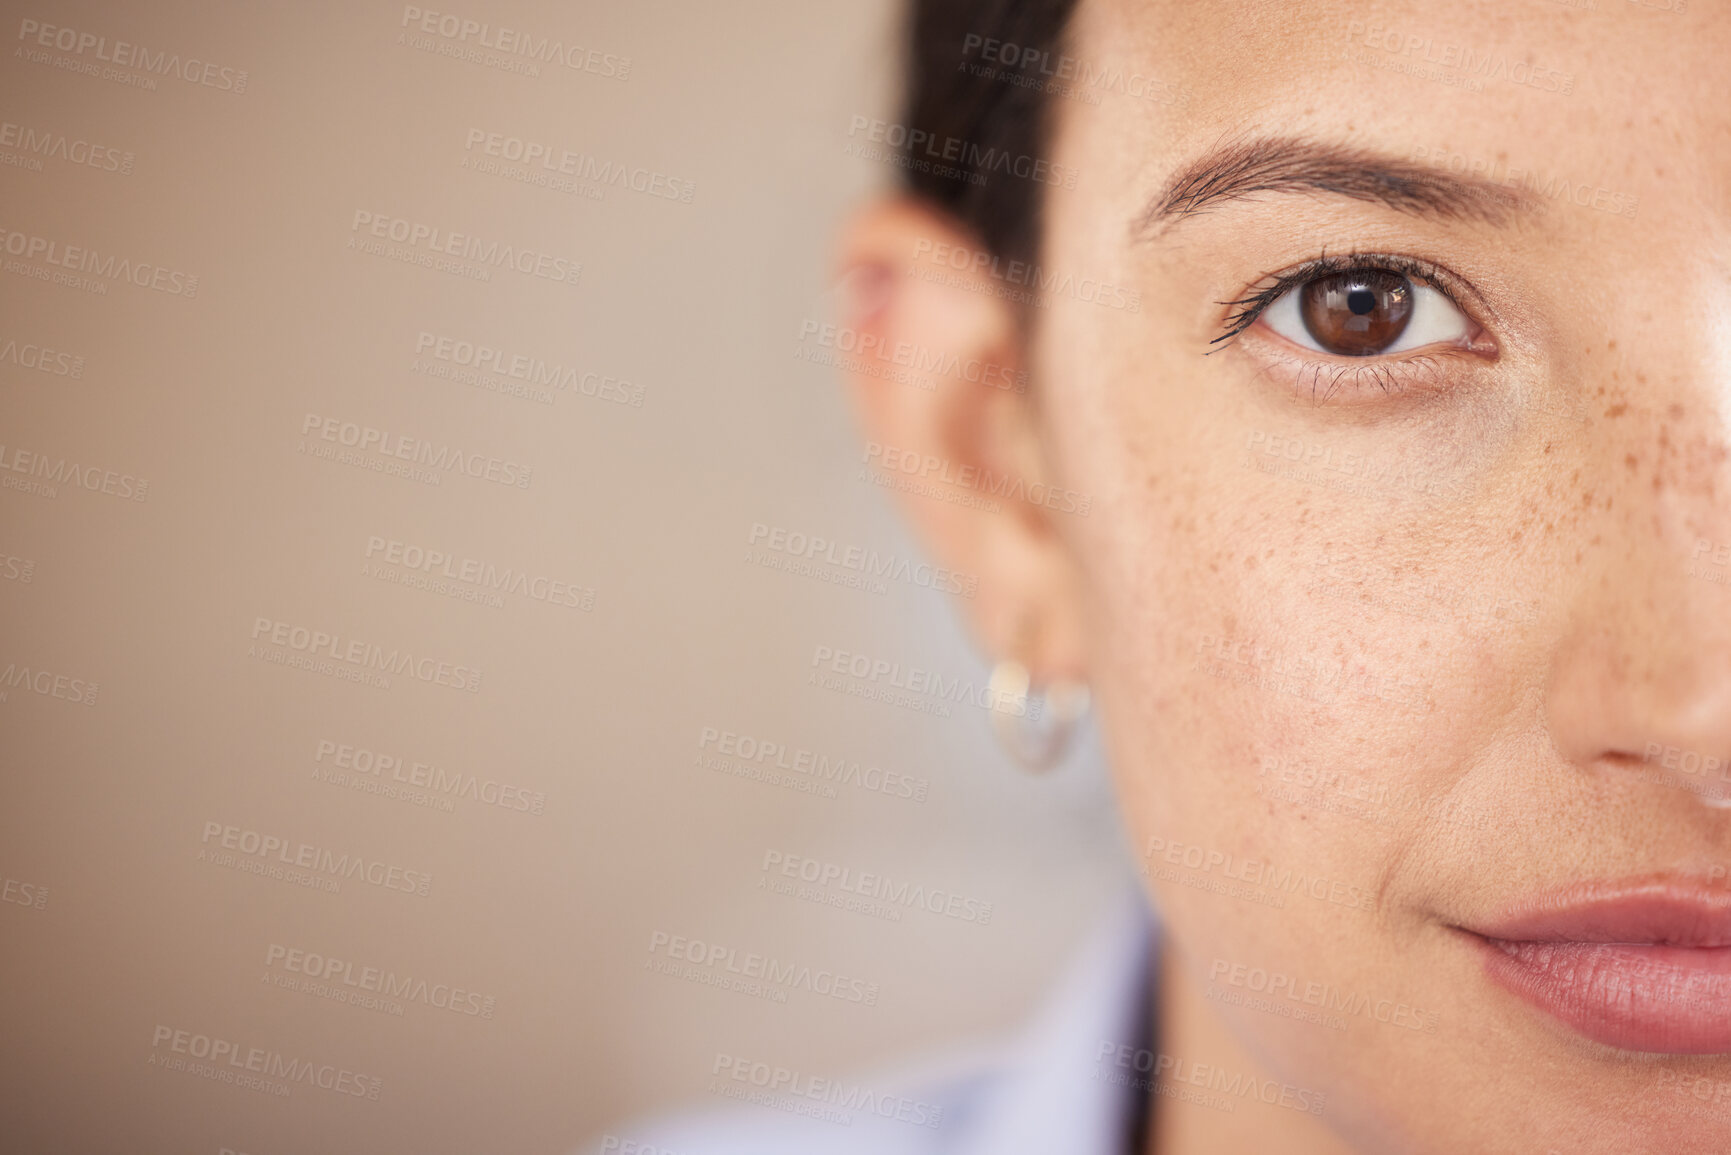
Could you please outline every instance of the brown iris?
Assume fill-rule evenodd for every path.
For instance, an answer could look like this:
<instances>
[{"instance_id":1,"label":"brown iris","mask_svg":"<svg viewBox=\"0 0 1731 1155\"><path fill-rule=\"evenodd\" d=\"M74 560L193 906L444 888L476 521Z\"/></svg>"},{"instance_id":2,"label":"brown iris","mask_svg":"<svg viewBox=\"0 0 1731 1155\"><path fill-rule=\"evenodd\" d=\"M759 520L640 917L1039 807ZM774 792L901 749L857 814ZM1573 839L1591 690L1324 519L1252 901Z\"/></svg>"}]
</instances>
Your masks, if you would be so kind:
<instances>
[{"instance_id":1,"label":"brown iris","mask_svg":"<svg viewBox=\"0 0 1731 1155\"><path fill-rule=\"evenodd\" d=\"M1411 316L1413 291L1411 283L1402 275L1384 270L1360 269L1322 276L1301 287L1300 310L1307 331L1326 352L1346 356L1367 356L1381 353L1402 334Z\"/></svg>"}]
</instances>

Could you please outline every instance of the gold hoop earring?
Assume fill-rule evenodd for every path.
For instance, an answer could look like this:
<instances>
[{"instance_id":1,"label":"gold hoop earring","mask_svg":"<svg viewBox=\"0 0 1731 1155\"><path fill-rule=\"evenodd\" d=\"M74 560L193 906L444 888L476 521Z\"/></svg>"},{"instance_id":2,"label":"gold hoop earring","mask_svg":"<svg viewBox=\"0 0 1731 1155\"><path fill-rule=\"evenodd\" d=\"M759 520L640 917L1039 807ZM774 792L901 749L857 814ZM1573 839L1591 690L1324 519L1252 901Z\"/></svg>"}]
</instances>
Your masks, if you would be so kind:
<instances>
[{"instance_id":1,"label":"gold hoop earring","mask_svg":"<svg viewBox=\"0 0 1731 1155\"><path fill-rule=\"evenodd\" d=\"M1042 692L1031 692L1031 672L1019 662L1005 658L995 665L988 683L994 733L1006 753L1028 773L1044 774L1063 761L1078 725L1091 706L1091 691L1085 683L1067 679L1054 680Z\"/></svg>"}]
</instances>

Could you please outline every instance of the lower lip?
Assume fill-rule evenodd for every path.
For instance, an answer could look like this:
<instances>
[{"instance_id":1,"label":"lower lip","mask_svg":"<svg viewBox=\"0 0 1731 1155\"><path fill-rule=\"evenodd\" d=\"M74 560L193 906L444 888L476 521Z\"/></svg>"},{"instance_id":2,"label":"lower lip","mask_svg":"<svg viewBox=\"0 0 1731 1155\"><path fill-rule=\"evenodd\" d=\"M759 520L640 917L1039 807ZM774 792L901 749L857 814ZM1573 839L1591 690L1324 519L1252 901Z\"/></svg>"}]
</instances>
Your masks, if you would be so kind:
<instances>
[{"instance_id":1,"label":"lower lip","mask_svg":"<svg viewBox=\"0 0 1731 1155\"><path fill-rule=\"evenodd\" d=\"M1676 1054L1714 1054L1731 1052L1731 947L1690 947L1595 942L1507 941L1474 936L1484 949L1487 972L1492 980L1596 1042L1625 1050Z\"/></svg>"}]
</instances>

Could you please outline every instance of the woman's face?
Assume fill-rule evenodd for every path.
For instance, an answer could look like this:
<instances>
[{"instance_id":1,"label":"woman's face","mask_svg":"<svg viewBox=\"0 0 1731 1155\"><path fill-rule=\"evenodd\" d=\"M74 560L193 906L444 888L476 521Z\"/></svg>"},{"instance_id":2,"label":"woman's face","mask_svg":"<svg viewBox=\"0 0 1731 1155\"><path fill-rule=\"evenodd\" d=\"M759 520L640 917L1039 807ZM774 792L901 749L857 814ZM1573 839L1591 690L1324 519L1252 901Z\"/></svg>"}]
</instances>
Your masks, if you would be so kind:
<instances>
[{"instance_id":1,"label":"woman's face","mask_svg":"<svg viewBox=\"0 0 1731 1155\"><path fill-rule=\"evenodd\" d=\"M986 449L1085 499L1086 514L1040 512L1043 530L985 526L935 502L908 501L934 549L983 582L973 613L989 647L1007 652L1033 621L1046 674L1082 674L1094 688L1124 811L1173 952L1170 978L1253 1069L1327 1096L1320 1122L1354 1150L1722 1150L1731 1122L1731 961L1731 816L1731 662L1731 21L1698 0L1286 4L1082 0L1069 49L1075 94L1056 93L1049 185L1038 279L1050 288L1027 314L1021 358L1038 391L1032 453ZM917 266L945 255L904 239L885 325L919 343L999 348L987 305L938 301ZM943 455L969 452L954 414L908 415L925 402L868 382L864 406L875 435ZM972 268L979 300L1028 273ZM974 415L988 441L1016 424ZM1316 1119L1281 1111L1295 1136Z\"/></svg>"},{"instance_id":2,"label":"woman's face","mask_svg":"<svg viewBox=\"0 0 1731 1155\"><path fill-rule=\"evenodd\" d=\"M1731 809L1731 692L1731 19L1684 0L1260 5L1083 0L1069 53L1090 67L1158 78L1157 99L1057 99L1052 159L1077 177L1049 189L1042 265L1124 291L1052 295L1034 315L1030 362L1048 470L1092 507L1057 523L1076 570L1086 672L1096 691L1125 813L1185 974L1244 1052L1288 1083L1327 1091L1325 1120L1362 1150L1722 1149L1731 1126L1731 965L1709 947L1731 944ZM1340 259L1303 283L1307 261Z\"/></svg>"}]
</instances>

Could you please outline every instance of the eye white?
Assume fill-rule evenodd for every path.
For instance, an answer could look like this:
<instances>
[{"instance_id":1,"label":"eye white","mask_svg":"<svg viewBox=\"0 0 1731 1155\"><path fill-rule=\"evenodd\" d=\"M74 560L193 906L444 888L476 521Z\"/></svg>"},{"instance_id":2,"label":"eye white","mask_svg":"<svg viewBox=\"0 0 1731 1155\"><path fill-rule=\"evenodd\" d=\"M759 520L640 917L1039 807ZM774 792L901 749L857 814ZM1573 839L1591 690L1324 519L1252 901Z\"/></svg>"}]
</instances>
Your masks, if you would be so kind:
<instances>
[{"instance_id":1,"label":"eye white","mask_svg":"<svg viewBox=\"0 0 1731 1155\"><path fill-rule=\"evenodd\" d=\"M1428 285L1409 280L1413 293L1412 312L1402 333L1391 345L1373 356L1401 353L1433 344L1463 341L1469 332L1469 320L1444 293ZM1289 289L1263 311L1259 319L1275 332L1303 348L1327 355L1336 355L1320 346L1305 325L1300 307L1301 284Z\"/></svg>"}]
</instances>

